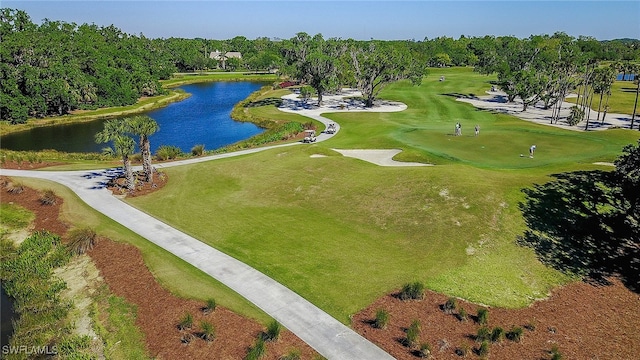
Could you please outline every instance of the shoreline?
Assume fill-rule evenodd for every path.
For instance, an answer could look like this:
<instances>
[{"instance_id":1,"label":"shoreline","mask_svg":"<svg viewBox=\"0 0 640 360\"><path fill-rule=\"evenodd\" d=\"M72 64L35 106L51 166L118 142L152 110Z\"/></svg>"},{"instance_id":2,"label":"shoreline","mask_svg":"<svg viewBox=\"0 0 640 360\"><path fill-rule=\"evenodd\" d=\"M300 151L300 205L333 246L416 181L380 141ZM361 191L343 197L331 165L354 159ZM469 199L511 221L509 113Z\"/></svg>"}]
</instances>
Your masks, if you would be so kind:
<instances>
[{"instance_id":1,"label":"shoreline","mask_svg":"<svg viewBox=\"0 0 640 360\"><path fill-rule=\"evenodd\" d=\"M63 125L109 119L120 116L133 115L164 107L172 103L181 101L191 96L188 93L171 90L168 95L162 95L155 97L140 98L136 104L121 107L107 108L102 108L94 110L76 110L76 112L80 111L82 113L70 114L60 116L41 118L37 119L33 118L28 119L26 123L22 124L11 125L3 122L0 126L0 136L26 131L36 128L42 127ZM98 113L99 112L107 111L109 109L113 109L113 111ZM148 100L155 100L147 103Z\"/></svg>"},{"instance_id":2,"label":"shoreline","mask_svg":"<svg viewBox=\"0 0 640 360\"><path fill-rule=\"evenodd\" d=\"M160 81L162 85L169 93L166 95L161 95L153 97L141 97L135 104L108 108L101 108L93 110L75 110L75 114L72 113L60 116L53 116L42 118L29 118L26 123L22 124L12 125L5 121L0 122L0 137L8 134L25 131L39 127L53 126L65 124L69 124L108 119L121 116L133 115L164 107L172 103L182 101L192 95L176 88L180 86L185 85L206 82L229 81L271 81L271 79L261 79L265 75L259 74L257 75L251 74L245 79L233 76L225 77L221 75L237 75L241 73L209 73L205 74L195 73L176 73L172 79Z\"/></svg>"}]
</instances>

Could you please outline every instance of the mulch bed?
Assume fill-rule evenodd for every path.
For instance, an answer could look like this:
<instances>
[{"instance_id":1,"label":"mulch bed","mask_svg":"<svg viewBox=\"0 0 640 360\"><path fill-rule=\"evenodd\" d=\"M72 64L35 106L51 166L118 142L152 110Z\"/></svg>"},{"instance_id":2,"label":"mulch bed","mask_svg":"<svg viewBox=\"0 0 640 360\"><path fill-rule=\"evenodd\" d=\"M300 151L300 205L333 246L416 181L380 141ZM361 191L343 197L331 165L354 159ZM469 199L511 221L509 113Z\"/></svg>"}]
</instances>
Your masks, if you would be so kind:
<instances>
[{"instance_id":1,"label":"mulch bed","mask_svg":"<svg viewBox=\"0 0 640 360\"><path fill-rule=\"evenodd\" d=\"M146 182L145 177L143 172L134 172L135 186L134 190L128 190L126 186L126 179L123 177L114 178L107 184L107 188L115 195L124 195L127 197L133 197L142 196L162 189L168 183L168 176L162 172L158 172L154 170L153 182Z\"/></svg>"},{"instance_id":2,"label":"mulch bed","mask_svg":"<svg viewBox=\"0 0 640 360\"><path fill-rule=\"evenodd\" d=\"M617 279L611 279L611 285L598 286L586 283L573 283L555 290L548 299L536 302L527 308L517 309L488 308L488 326L490 330L499 326L507 332L515 325L523 329L523 337L519 343L506 339L490 345L489 358L511 360L515 359L530 360L551 359L550 351L555 344L564 359L614 359L625 360L638 359L640 352L640 297L626 288ZM390 294L381 298L353 317L354 329L398 359L415 359L417 347L409 348L403 345L407 329L415 318L419 321L422 329L418 344L425 342L431 346L433 357L437 359L461 359L462 355L455 353L465 347L471 351L467 358L479 358L477 351L480 345L473 340L481 326L473 320L480 306L458 299L456 304L463 307L470 316L467 321L460 321L455 314L446 314L441 307L449 299L445 295L427 291L424 299L404 301L398 299L397 294ZM385 330L372 327L378 309L385 309L389 314L389 322Z\"/></svg>"},{"instance_id":3,"label":"mulch bed","mask_svg":"<svg viewBox=\"0 0 640 360\"><path fill-rule=\"evenodd\" d=\"M41 196L41 192L31 188L22 186L22 193L17 193L7 192L7 186L20 183L4 176L0 176L0 199L2 203L14 203L33 212L35 216L33 224L33 231L40 231L45 230L63 237L67 232L70 226L59 219L59 215L63 202L62 198L56 197L55 203L48 205L43 205L40 200Z\"/></svg>"},{"instance_id":4,"label":"mulch bed","mask_svg":"<svg viewBox=\"0 0 640 360\"><path fill-rule=\"evenodd\" d=\"M129 302L137 305L137 326L144 332L148 350L155 358L164 359L242 359L246 354L248 349L265 328L255 321L241 316L221 306L217 306L214 312L203 314L204 302L178 298L171 294L157 283L145 265L140 252L135 246L102 239L89 253L113 293L124 298ZM304 358L312 358L315 352L289 331L283 331L279 340L273 343L268 343L265 359L277 359L293 349L300 350ZM197 336L199 323L204 320L212 323L216 330L215 340L208 342L197 337L186 345L182 343L182 337L186 332ZM177 326L185 313L192 313L194 320L194 330L181 332Z\"/></svg>"},{"instance_id":5,"label":"mulch bed","mask_svg":"<svg viewBox=\"0 0 640 360\"><path fill-rule=\"evenodd\" d=\"M53 166L62 165L66 163L60 162L45 162L47 161L39 162L24 162L8 161L3 162L1 167L6 169L27 170L33 170Z\"/></svg>"}]
</instances>

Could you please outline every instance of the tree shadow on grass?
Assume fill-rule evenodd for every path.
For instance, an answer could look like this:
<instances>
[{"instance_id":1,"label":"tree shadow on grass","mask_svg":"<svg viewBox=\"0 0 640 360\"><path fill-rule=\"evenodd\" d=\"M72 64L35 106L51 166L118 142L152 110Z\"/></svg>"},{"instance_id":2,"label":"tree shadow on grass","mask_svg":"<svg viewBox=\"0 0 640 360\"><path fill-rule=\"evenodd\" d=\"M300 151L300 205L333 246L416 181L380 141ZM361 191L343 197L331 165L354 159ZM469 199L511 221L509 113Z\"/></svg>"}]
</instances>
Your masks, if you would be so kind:
<instances>
[{"instance_id":1,"label":"tree shadow on grass","mask_svg":"<svg viewBox=\"0 0 640 360\"><path fill-rule=\"evenodd\" d=\"M528 230L516 241L520 245L533 248L542 262L565 273L582 275L588 281L598 284L608 284L607 277L618 276L630 290L638 293L640 280L640 241L638 237L638 202L628 200L638 196L629 193L637 190L620 186L621 180L615 172L593 171L581 171L552 175L556 179L543 185L536 185L532 188L522 189L527 197L520 205Z\"/></svg>"},{"instance_id":2,"label":"tree shadow on grass","mask_svg":"<svg viewBox=\"0 0 640 360\"><path fill-rule=\"evenodd\" d=\"M458 93L445 93L441 95L443 95L451 97L459 98L474 99L478 99L477 95L473 93L466 94Z\"/></svg>"}]
</instances>

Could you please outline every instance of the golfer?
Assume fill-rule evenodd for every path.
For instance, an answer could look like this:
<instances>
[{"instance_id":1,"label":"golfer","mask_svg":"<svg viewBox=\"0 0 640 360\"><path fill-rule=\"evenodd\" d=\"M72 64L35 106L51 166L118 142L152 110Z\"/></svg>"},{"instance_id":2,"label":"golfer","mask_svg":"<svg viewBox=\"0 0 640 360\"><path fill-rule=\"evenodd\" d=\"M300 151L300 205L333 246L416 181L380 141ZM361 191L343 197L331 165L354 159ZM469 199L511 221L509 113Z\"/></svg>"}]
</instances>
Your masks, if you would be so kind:
<instances>
[{"instance_id":1,"label":"golfer","mask_svg":"<svg viewBox=\"0 0 640 360\"><path fill-rule=\"evenodd\" d=\"M536 150L536 145L532 145L530 148L530 158L533 158L535 150Z\"/></svg>"}]
</instances>

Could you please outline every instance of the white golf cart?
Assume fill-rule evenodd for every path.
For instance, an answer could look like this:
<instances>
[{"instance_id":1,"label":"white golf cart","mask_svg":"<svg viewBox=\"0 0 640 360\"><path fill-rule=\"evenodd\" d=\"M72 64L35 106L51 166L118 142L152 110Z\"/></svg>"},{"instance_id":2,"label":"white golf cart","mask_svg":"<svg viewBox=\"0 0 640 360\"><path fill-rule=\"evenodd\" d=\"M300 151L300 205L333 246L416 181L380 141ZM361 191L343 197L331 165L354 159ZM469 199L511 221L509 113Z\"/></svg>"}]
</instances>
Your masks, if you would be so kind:
<instances>
[{"instance_id":1,"label":"white golf cart","mask_svg":"<svg viewBox=\"0 0 640 360\"><path fill-rule=\"evenodd\" d=\"M325 131L328 134L334 134L336 131L336 124L334 123L329 123Z\"/></svg>"},{"instance_id":2,"label":"white golf cart","mask_svg":"<svg viewBox=\"0 0 640 360\"><path fill-rule=\"evenodd\" d=\"M316 141L315 130L311 129L307 129L309 130L305 130L305 135L303 141L305 143L311 143Z\"/></svg>"}]
</instances>

